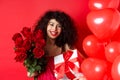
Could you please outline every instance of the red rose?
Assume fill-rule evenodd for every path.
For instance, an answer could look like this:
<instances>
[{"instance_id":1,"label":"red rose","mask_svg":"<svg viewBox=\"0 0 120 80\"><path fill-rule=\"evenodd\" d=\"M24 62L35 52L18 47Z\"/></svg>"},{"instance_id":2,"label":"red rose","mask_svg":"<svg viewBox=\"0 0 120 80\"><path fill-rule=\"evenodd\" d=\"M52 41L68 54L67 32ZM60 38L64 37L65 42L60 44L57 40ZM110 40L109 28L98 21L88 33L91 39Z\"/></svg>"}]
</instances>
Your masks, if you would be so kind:
<instances>
[{"instance_id":1,"label":"red rose","mask_svg":"<svg viewBox=\"0 0 120 80\"><path fill-rule=\"evenodd\" d=\"M24 65L25 66L29 65L29 67L26 67L28 71L34 68L39 65L40 67L39 63L41 63L41 62L37 60L37 66L36 64L33 68L33 65L31 65L32 63L31 62L35 61L36 63L36 59L42 59L42 57L44 54L44 49L43 49L45 45L45 41L43 37L42 31L40 30L39 30L32 32L30 28L26 27L24 27L21 32L23 34L17 33L11 38L14 40L15 44L15 49L14 47L16 55L14 59L17 61L15 62L22 62ZM37 70L34 72L41 71L41 69L40 69L38 70ZM26 61L27 60L29 61Z\"/></svg>"},{"instance_id":2,"label":"red rose","mask_svg":"<svg viewBox=\"0 0 120 80\"><path fill-rule=\"evenodd\" d=\"M19 55L18 53L14 59L17 61L15 62L22 62L26 59L27 55L26 53L19 53Z\"/></svg>"},{"instance_id":3,"label":"red rose","mask_svg":"<svg viewBox=\"0 0 120 80\"><path fill-rule=\"evenodd\" d=\"M23 43L23 39L20 33L17 33L13 35L12 40L14 40L15 44L15 47L21 47Z\"/></svg>"},{"instance_id":4,"label":"red rose","mask_svg":"<svg viewBox=\"0 0 120 80\"><path fill-rule=\"evenodd\" d=\"M35 58L40 58L44 55L44 51L42 49L38 48L34 48L33 53Z\"/></svg>"},{"instance_id":5,"label":"red rose","mask_svg":"<svg viewBox=\"0 0 120 80\"><path fill-rule=\"evenodd\" d=\"M19 48L15 48L15 52L16 54L19 53L25 53L26 51L27 50L23 47Z\"/></svg>"},{"instance_id":6,"label":"red rose","mask_svg":"<svg viewBox=\"0 0 120 80\"><path fill-rule=\"evenodd\" d=\"M45 45L45 40L43 39L38 39L35 44L35 46L39 48L43 48Z\"/></svg>"},{"instance_id":7,"label":"red rose","mask_svg":"<svg viewBox=\"0 0 120 80\"><path fill-rule=\"evenodd\" d=\"M31 37L31 33L32 35L31 30L31 29L27 27L24 27L21 32L23 35L25 37L30 39Z\"/></svg>"},{"instance_id":8,"label":"red rose","mask_svg":"<svg viewBox=\"0 0 120 80\"><path fill-rule=\"evenodd\" d=\"M15 33L12 38L12 40L14 40L15 42L16 38L21 37L23 36L19 33Z\"/></svg>"},{"instance_id":9,"label":"red rose","mask_svg":"<svg viewBox=\"0 0 120 80\"><path fill-rule=\"evenodd\" d=\"M31 47L31 41L27 39L25 39L23 43L23 47L27 50L29 50Z\"/></svg>"},{"instance_id":10,"label":"red rose","mask_svg":"<svg viewBox=\"0 0 120 80\"><path fill-rule=\"evenodd\" d=\"M43 35L41 30L37 30L37 31L33 33L33 39L35 42L39 39L43 39Z\"/></svg>"}]
</instances>

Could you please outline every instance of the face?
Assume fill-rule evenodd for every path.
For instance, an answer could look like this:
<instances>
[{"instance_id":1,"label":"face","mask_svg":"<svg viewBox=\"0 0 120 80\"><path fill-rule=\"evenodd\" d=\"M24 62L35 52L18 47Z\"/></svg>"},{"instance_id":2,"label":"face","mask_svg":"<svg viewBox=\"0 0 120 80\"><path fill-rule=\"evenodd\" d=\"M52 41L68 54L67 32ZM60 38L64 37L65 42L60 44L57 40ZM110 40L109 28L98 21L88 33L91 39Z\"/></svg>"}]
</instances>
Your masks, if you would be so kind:
<instances>
[{"instance_id":1,"label":"face","mask_svg":"<svg viewBox=\"0 0 120 80\"><path fill-rule=\"evenodd\" d=\"M48 37L52 39L56 39L60 34L62 29L61 30L61 26L59 22L54 19L51 19L48 24L47 27L47 33Z\"/></svg>"}]
</instances>

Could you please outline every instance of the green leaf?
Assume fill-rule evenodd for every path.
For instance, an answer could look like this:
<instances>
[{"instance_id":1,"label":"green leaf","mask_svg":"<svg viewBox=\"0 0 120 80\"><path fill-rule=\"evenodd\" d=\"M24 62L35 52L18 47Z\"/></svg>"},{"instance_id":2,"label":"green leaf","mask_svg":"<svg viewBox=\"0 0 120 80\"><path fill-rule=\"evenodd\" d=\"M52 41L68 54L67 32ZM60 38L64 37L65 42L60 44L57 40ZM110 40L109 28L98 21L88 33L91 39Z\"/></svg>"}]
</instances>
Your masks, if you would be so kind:
<instances>
[{"instance_id":1,"label":"green leaf","mask_svg":"<svg viewBox=\"0 0 120 80\"><path fill-rule=\"evenodd\" d=\"M30 66L29 61L27 58L24 62L24 64L27 68L28 67Z\"/></svg>"},{"instance_id":2,"label":"green leaf","mask_svg":"<svg viewBox=\"0 0 120 80\"><path fill-rule=\"evenodd\" d=\"M41 69L41 66L38 65L34 68L38 71L42 70Z\"/></svg>"},{"instance_id":3,"label":"green leaf","mask_svg":"<svg viewBox=\"0 0 120 80\"><path fill-rule=\"evenodd\" d=\"M35 68L31 67L27 70L31 73L35 72Z\"/></svg>"},{"instance_id":4,"label":"green leaf","mask_svg":"<svg viewBox=\"0 0 120 80\"><path fill-rule=\"evenodd\" d=\"M37 59L35 59L32 64L33 67L37 65Z\"/></svg>"}]
</instances>

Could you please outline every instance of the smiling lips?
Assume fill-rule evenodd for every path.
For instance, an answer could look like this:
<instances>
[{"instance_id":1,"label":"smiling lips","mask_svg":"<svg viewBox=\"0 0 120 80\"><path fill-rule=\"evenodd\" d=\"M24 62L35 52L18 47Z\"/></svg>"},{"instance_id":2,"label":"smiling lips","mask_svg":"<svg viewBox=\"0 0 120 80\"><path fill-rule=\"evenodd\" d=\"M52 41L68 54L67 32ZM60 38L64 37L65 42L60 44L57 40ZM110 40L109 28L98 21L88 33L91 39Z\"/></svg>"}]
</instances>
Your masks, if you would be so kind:
<instances>
[{"instance_id":1,"label":"smiling lips","mask_svg":"<svg viewBox=\"0 0 120 80\"><path fill-rule=\"evenodd\" d=\"M50 31L50 34L53 36L57 36L58 32L56 31Z\"/></svg>"}]
</instances>

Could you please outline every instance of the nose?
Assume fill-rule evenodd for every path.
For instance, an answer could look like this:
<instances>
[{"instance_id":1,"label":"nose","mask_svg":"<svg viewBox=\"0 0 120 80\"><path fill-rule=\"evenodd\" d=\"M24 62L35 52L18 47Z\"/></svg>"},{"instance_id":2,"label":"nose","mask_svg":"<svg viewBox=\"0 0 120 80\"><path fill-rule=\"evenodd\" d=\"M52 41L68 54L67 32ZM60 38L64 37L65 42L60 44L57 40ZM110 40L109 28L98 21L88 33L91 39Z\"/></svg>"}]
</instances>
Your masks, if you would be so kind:
<instances>
[{"instance_id":1,"label":"nose","mask_svg":"<svg viewBox=\"0 0 120 80\"><path fill-rule=\"evenodd\" d=\"M54 25L52 28L52 30L56 31L57 29L57 25Z\"/></svg>"}]
</instances>

